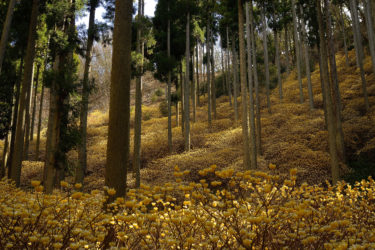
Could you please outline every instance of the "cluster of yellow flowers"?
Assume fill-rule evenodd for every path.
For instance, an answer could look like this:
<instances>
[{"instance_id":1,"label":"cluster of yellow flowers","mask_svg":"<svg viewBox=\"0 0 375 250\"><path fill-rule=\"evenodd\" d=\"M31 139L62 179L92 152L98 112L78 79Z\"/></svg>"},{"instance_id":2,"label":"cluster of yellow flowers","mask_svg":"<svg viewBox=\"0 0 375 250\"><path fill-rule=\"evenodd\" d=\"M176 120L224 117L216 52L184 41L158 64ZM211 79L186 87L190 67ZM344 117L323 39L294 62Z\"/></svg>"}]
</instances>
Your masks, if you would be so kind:
<instances>
[{"instance_id":1,"label":"cluster of yellow flowers","mask_svg":"<svg viewBox=\"0 0 375 250\"><path fill-rule=\"evenodd\" d=\"M38 248L61 249L103 248L124 249L140 248L157 249L205 249L209 248L244 249L260 248L279 249L286 247L293 249L375 249L375 181L370 178L353 186L343 183L334 186L328 185L324 186L295 185L297 170L292 168L289 179L283 181L278 176L258 171L235 172L231 169L218 170L213 166L200 172L202 179L199 183L185 183L181 181L189 172L175 169L176 182L153 187L144 185L139 189L129 189L126 198L117 198L114 203L107 204L108 197L115 195L115 190L106 187L103 191L94 190L89 194L80 191L82 185L61 182L62 189L51 195L44 195L39 181L31 181L35 192L29 193L17 189L6 180L0 181L0 248ZM275 169L276 165L270 165L270 169Z\"/></svg>"}]
</instances>

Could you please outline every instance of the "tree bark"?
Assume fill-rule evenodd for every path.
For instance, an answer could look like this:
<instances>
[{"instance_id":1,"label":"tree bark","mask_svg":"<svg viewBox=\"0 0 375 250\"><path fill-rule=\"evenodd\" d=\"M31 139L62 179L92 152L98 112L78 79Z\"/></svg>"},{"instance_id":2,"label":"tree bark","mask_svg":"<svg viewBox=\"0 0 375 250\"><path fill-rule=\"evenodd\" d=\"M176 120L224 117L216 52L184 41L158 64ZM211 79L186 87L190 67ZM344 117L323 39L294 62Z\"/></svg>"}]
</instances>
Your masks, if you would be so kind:
<instances>
[{"instance_id":1,"label":"tree bark","mask_svg":"<svg viewBox=\"0 0 375 250\"><path fill-rule=\"evenodd\" d=\"M247 52L247 68L249 91L249 106L250 112L249 110L250 132L250 155L251 167L255 169L257 166L256 137L254 105L254 98L252 70L252 53L251 38L250 23L249 4L250 3L246 2L246 30Z\"/></svg>"},{"instance_id":2,"label":"tree bark","mask_svg":"<svg viewBox=\"0 0 375 250\"><path fill-rule=\"evenodd\" d=\"M45 84L43 81L42 88L40 96L40 100L38 121L37 134L36 146L35 155L35 160L38 161L39 161L40 146L40 142L41 128L42 122L43 106L44 98ZM47 60L44 61L46 61L45 63L47 64Z\"/></svg>"},{"instance_id":3,"label":"tree bark","mask_svg":"<svg viewBox=\"0 0 375 250\"><path fill-rule=\"evenodd\" d=\"M304 101L303 90L301 74L301 65L300 58L299 41L298 43L299 38L297 29L297 25L296 8L295 0L292 0L292 11L293 17L294 35L294 41L296 57L297 71L299 87L300 95L300 103L303 103Z\"/></svg>"},{"instance_id":4,"label":"tree bark","mask_svg":"<svg viewBox=\"0 0 375 250\"><path fill-rule=\"evenodd\" d=\"M230 50L229 33L229 28L230 27L226 26L226 32L227 46L226 50L227 64L227 82L228 88L227 86L228 91L229 101L230 106L232 106L232 87L231 89L232 84L231 80L230 63Z\"/></svg>"},{"instance_id":5,"label":"tree bark","mask_svg":"<svg viewBox=\"0 0 375 250\"><path fill-rule=\"evenodd\" d=\"M128 165L129 151L130 125L129 123L130 113L130 93L131 71L131 42L132 6L132 0L124 0L122 1L116 1L115 12L115 19L113 37L113 53L111 79L111 90L109 116L108 138L107 151L107 161L105 173L105 185L116 190L116 197L125 196L126 192L126 181Z\"/></svg>"},{"instance_id":6,"label":"tree bark","mask_svg":"<svg viewBox=\"0 0 375 250\"><path fill-rule=\"evenodd\" d=\"M193 112L193 117L192 117L194 124L196 121L196 85L197 79L195 69L195 65L196 51L194 47L193 49L193 55L191 56L192 68L192 76L191 93L192 106Z\"/></svg>"},{"instance_id":7,"label":"tree bark","mask_svg":"<svg viewBox=\"0 0 375 250\"><path fill-rule=\"evenodd\" d=\"M185 151L190 151L191 144L190 133L190 12L188 12L187 15L186 22L187 20L186 27L186 56L185 54L186 64L185 87L184 95L185 97L184 109L185 123L185 132L184 136L185 142Z\"/></svg>"},{"instance_id":8,"label":"tree bark","mask_svg":"<svg viewBox=\"0 0 375 250\"><path fill-rule=\"evenodd\" d=\"M254 168L254 160L256 159L251 159L250 154L249 130L248 104L247 101L247 88L246 65L246 53L245 49L244 22L244 13L242 2L242 0L238 0L238 17L239 33L240 67L240 80L241 86L242 122L243 147L244 155L243 162L245 169L250 169Z\"/></svg>"},{"instance_id":9,"label":"tree bark","mask_svg":"<svg viewBox=\"0 0 375 250\"><path fill-rule=\"evenodd\" d=\"M276 55L275 62L276 60L277 71L277 75L279 90L279 99L282 100L283 98L283 92L281 76L280 56L279 41L279 34L276 30L274 33L275 41L275 46L276 52L275 50Z\"/></svg>"},{"instance_id":10,"label":"tree bark","mask_svg":"<svg viewBox=\"0 0 375 250\"><path fill-rule=\"evenodd\" d=\"M27 91L31 84L32 73L33 69L33 65L35 54L36 30L37 24L39 5L39 0L33 0L32 11L31 18L29 26L29 31L28 42L25 60L24 76L21 84L22 88L20 99L16 129L14 149L14 152L12 156L10 174L11 179L16 183L16 187L20 185L21 170L22 164L22 158L24 138L24 131L23 127L24 123L24 113L27 100L26 99Z\"/></svg>"},{"instance_id":11,"label":"tree bark","mask_svg":"<svg viewBox=\"0 0 375 250\"><path fill-rule=\"evenodd\" d=\"M326 19L327 35L328 41L329 47L328 45L330 67L331 83L331 92L333 95L333 110L335 114L336 120L336 135L337 151L339 159L343 162L346 162L345 152L344 137L342 125L342 107L341 96L339 87L338 78L337 68L335 55L336 55L334 38L332 29L331 10L330 0L325 0Z\"/></svg>"},{"instance_id":12,"label":"tree bark","mask_svg":"<svg viewBox=\"0 0 375 250\"><path fill-rule=\"evenodd\" d=\"M20 96L21 88L21 84L23 73L24 60L24 56L22 54L19 69L19 75L18 75L16 84L15 103L13 109L13 113L11 131L11 136L9 150L9 156L6 163L6 167L8 168L8 178L12 178L10 176L12 161L13 154L14 152L15 138L16 130L18 115Z\"/></svg>"},{"instance_id":13,"label":"tree bark","mask_svg":"<svg viewBox=\"0 0 375 250\"><path fill-rule=\"evenodd\" d=\"M286 23L285 28L285 50L286 54L285 52L286 60L286 69L288 76L290 73L290 61L289 44L289 37L288 30L288 26Z\"/></svg>"},{"instance_id":14,"label":"tree bark","mask_svg":"<svg viewBox=\"0 0 375 250\"><path fill-rule=\"evenodd\" d=\"M196 54L196 103L197 103L196 105L200 106L200 82L199 65L199 43L197 39ZM202 72L201 73L202 75Z\"/></svg>"},{"instance_id":15,"label":"tree bark","mask_svg":"<svg viewBox=\"0 0 375 250\"><path fill-rule=\"evenodd\" d=\"M17 0L10 0L8 7L7 14L3 27L0 43L0 72L1 74L3 60L4 60L6 46L8 39L14 11L15 3L16 5Z\"/></svg>"},{"instance_id":16,"label":"tree bark","mask_svg":"<svg viewBox=\"0 0 375 250\"><path fill-rule=\"evenodd\" d=\"M339 181L340 177L339 165L337 153L336 142L336 136L335 115L333 111L332 99L330 91L330 85L328 72L327 53L326 41L325 36L325 32L323 26L323 21L321 9L321 4L320 0L316 0L316 4L318 20L319 27L320 45L321 71L323 90L325 94L326 98L327 123L328 131L331 166L331 172L333 185Z\"/></svg>"},{"instance_id":17,"label":"tree bark","mask_svg":"<svg viewBox=\"0 0 375 250\"><path fill-rule=\"evenodd\" d=\"M238 109L238 103L237 99L238 95L238 70L237 53L235 47L235 39L233 34L232 37L232 45L233 63L233 80L234 98L234 102L235 120L236 125L237 123L239 118Z\"/></svg>"},{"instance_id":18,"label":"tree bark","mask_svg":"<svg viewBox=\"0 0 375 250\"><path fill-rule=\"evenodd\" d=\"M216 99L216 87L215 72L216 74L215 65L215 55L214 46L213 35L213 31L211 30L210 42L211 52L212 50L211 57L211 98L212 106L213 116L216 121L217 118Z\"/></svg>"},{"instance_id":19,"label":"tree bark","mask_svg":"<svg viewBox=\"0 0 375 250\"><path fill-rule=\"evenodd\" d=\"M265 12L264 8L262 8L261 15L262 15L263 35L263 40L264 60L265 67L266 85L266 90L267 104L268 112L271 113L270 91L270 82L269 63L268 49L267 36L267 24L265 16Z\"/></svg>"},{"instance_id":20,"label":"tree bark","mask_svg":"<svg viewBox=\"0 0 375 250\"><path fill-rule=\"evenodd\" d=\"M31 122L30 111L32 100L33 91L33 87L32 87L35 81L34 77L35 71L35 67L33 66L32 76L31 79L31 83L28 87L26 99L27 99L25 110L25 116L24 133L25 137L24 139L23 156L23 160L28 160L28 156L30 137L30 132Z\"/></svg>"},{"instance_id":21,"label":"tree bark","mask_svg":"<svg viewBox=\"0 0 375 250\"><path fill-rule=\"evenodd\" d=\"M34 95L32 100L33 104L32 114L31 119L30 136L30 141L33 141L34 137L34 128L35 124L36 106L36 100L38 91L39 79L40 70L40 66L38 63L37 68L36 76L34 80L35 81L34 88Z\"/></svg>"},{"instance_id":22,"label":"tree bark","mask_svg":"<svg viewBox=\"0 0 375 250\"><path fill-rule=\"evenodd\" d=\"M168 74L167 87L167 91L168 111L168 143L169 153L172 153L173 149L172 138L172 118L171 91L171 70L169 68ZM167 36L167 54L169 59L170 59L171 53L171 41L170 37L171 33L170 24L170 19L168 19ZM178 127L178 102L177 100L176 107L176 123ZM169 8L168 6L168 10L169 12Z\"/></svg>"},{"instance_id":23,"label":"tree bark","mask_svg":"<svg viewBox=\"0 0 375 250\"><path fill-rule=\"evenodd\" d=\"M210 22L208 19L207 24L207 35L206 42L207 60L207 65L206 63L207 69L207 85L208 103L208 126L211 127L212 125L212 111L211 92L211 72L210 74L211 66L211 62L210 57L211 59L210 48L210 39L211 33L210 26Z\"/></svg>"},{"instance_id":24,"label":"tree bark","mask_svg":"<svg viewBox=\"0 0 375 250\"><path fill-rule=\"evenodd\" d=\"M305 24L302 18L301 19L302 35L301 39L302 41L301 42L305 45L303 46L304 52L305 62L307 81L308 88L309 102L310 110L313 110L314 108L314 102L312 85L311 78L311 73L310 60L308 43L307 38L307 34L305 26ZM300 7L301 16L303 14L302 7Z\"/></svg>"},{"instance_id":25,"label":"tree bark","mask_svg":"<svg viewBox=\"0 0 375 250\"><path fill-rule=\"evenodd\" d=\"M253 2L254 1L250 0L250 26L251 42L252 52L253 50L252 57L254 78L255 88L255 93L256 115L256 137L257 143L256 147L257 149L257 153L262 156L261 132L261 120L260 107L259 88L259 84L257 68L256 50L256 46L254 28L254 21L253 6Z\"/></svg>"},{"instance_id":26,"label":"tree bark","mask_svg":"<svg viewBox=\"0 0 375 250\"><path fill-rule=\"evenodd\" d=\"M375 73L375 45L374 28L374 24L371 15L372 4L373 6L375 3L371 3L371 1L369 0L365 0L365 6L367 30L369 42L369 46L372 62L372 67L374 75Z\"/></svg>"},{"instance_id":27,"label":"tree bark","mask_svg":"<svg viewBox=\"0 0 375 250\"><path fill-rule=\"evenodd\" d=\"M86 51L85 60L84 73L82 85L82 96L80 118L80 125L81 141L78 147L78 152L79 164L76 169L75 178L75 182L83 184L86 171L87 167L87 123L88 109L90 89L89 82L89 72L92 56L92 49L94 41L95 35L95 15L98 4L98 0L90 0L90 13L89 18L88 37Z\"/></svg>"},{"instance_id":28,"label":"tree bark","mask_svg":"<svg viewBox=\"0 0 375 250\"><path fill-rule=\"evenodd\" d=\"M347 39L346 31L345 26L345 22L343 16L343 11L340 5L339 10L339 17L340 21L339 22L341 27L341 31L343 36L344 48L345 57L346 61L346 66L349 67L349 58L348 54Z\"/></svg>"},{"instance_id":29,"label":"tree bark","mask_svg":"<svg viewBox=\"0 0 375 250\"><path fill-rule=\"evenodd\" d=\"M369 103L368 99L367 86L364 70L363 59L364 61L364 54L362 42L362 36L360 30L356 0L350 0L350 10L352 21L352 25L354 37L354 42L356 50L356 54L357 66L359 67L360 71L364 101L366 111L370 110L369 109Z\"/></svg>"},{"instance_id":30,"label":"tree bark","mask_svg":"<svg viewBox=\"0 0 375 250\"><path fill-rule=\"evenodd\" d=\"M135 173L136 178L135 183L135 187L138 188L140 187L140 171L141 165L140 167L141 162L140 157L141 159L141 142L142 120L142 89L143 59L143 55L144 57L142 46L143 46L142 37L142 33L141 24L143 16L142 10L143 6L143 0L138 0L138 15L137 17L139 24L137 31L137 53L140 54L142 58L140 63L137 67L137 72L135 94L135 106L134 129L134 138L133 161L133 170Z\"/></svg>"}]
</instances>

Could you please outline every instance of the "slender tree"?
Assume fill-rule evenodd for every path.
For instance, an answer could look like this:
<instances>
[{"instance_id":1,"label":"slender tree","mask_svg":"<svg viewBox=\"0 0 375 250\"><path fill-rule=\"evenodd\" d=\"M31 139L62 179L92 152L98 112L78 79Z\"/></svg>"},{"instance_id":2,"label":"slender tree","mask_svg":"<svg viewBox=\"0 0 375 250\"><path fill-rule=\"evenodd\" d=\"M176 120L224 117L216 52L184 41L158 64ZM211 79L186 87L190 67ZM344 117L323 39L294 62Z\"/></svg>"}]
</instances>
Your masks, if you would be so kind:
<instances>
[{"instance_id":1,"label":"slender tree","mask_svg":"<svg viewBox=\"0 0 375 250\"><path fill-rule=\"evenodd\" d=\"M300 52L299 39L298 32L298 28L296 12L296 5L295 0L292 0L292 13L293 17L294 37L294 41L296 58L297 70L298 79L300 95L300 103L303 103L304 101L303 89L302 82L301 71Z\"/></svg>"},{"instance_id":2,"label":"slender tree","mask_svg":"<svg viewBox=\"0 0 375 250\"><path fill-rule=\"evenodd\" d=\"M171 69L168 69L168 76L167 83L168 87L167 91L168 107L168 143L169 153L172 153L173 148L172 139L172 123L171 118L172 114L171 107ZM167 54L169 60L171 57L171 21L169 16L168 15L167 32ZM178 100L176 103L176 126L178 126ZM168 7L168 13L170 10L169 5ZM199 95L198 98L199 100Z\"/></svg>"},{"instance_id":3,"label":"slender tree","mask_svg":"<svg viewBox=\"0 0 375 250\"><path fill-rule=\"evenodd\" d=\"M231 42L232 47L233 65L232 64L233 70L233 86L234 102L235 120L236 125L237 123L239 118L238 109L238 101L237 99L239 90L238 87L238 63L237 59L238 57L237 52L235 46L235 39L233 33L232 36L232 44Z\"/></svg>"},{"instance_id":4,"label":"slender tree","mask_svg":"<svg viewBox=\"0 0 375 250\"><path fill-rule=\"evenodd\" d=\"M374 29L374 25L371 14L372 10L372 5L374 5L375 3L371 3L371 1L370 0L366 0L364 1L365 5L365 8L364 8L366 19L367 31L369 42L369 48L371 56L372 62L372 66L373 72L375 75L375 44Z\"/></svg>"},{"instance_id":5,"label":"slender tree","mask_svg":"<svg viewBox=\"0 0 375 250\"><path fill-rule=\"evenodd\" d=\"M8 39L14 11L15 3L16 5L17 0L10 0L9 2L8 9L5 21L1 35L0 46L0 72L1 74L2 65L4 58L6 46Z\"/></svg>"},{"instance_id":6,"label":"slender tree","mask_svg":"<svg viewBox=\"0 0 375 250\"><path fill-rule=\"evenodd\" d=\"M132 0L115 1L115 18L113 36L113 50L111 80L111 90L109 116L108 138L107 151L107 162L105 172L105 185L116 190L116 197L125 196L126 192L126 181L128 165L129 151L130 126L129 122L130 114L130 104L131 58L131 42Z\"/></svg>"},{"instance_id":7,"label":"slender tree","mask_svg":"<svg viewBox=\"0 0 375 250\"><path fill-rule=\"evenodd\" d=\"M264 61L265 68L266 84L266 90L267 104L268 112L271 113L271 109L270 92L270 81L269 62L268 50L267 35L267 24L265 14L265 7L263 6L261 13L262 18L263 32L263 41Z\"/></svg>"},{"instance_id":8,"label":"slender tree","mask_svg":"<svg viewBox=\"0 0 375 250\"><path fill-rule=\"evenodd\" d=\"M340 178L339 167L336 144L336 136L335 115L333 109L332 99L330 91L330 85L327 60L328 60L326 43L321 6L321 0L316 0L316 4L318 23L319 27L320 47L320 55L322 83L323 89L326 99L327 124L329 141L329 146L331 166L331 170L332 180L333 184L336 184Z\"/></svg>"},{"instance_id":9,"label":"slender tree","mask_svg":"<svg viewBox=\"0 0 375 250\"><path fill-rule=\"evenodd\" d=\"M362 42L362 36L360 30L359 20L358 15L357 4L356 0L349 0L350 6L350 10L352 21L352 25L354 38L354 42L356 50L356 54L357 66L359 67L362 85L362 89L363 93L365 107L367 112L369 109L369 105L367 89L367 85L365 75L363 62L364 58L364 54Z\"/></svg>"},{"instance_id":10,"label":"slender tree","mask_svg":"<svg viewBox=\"0 0 375 250\"><path fill-rule=\"evenodd\" d=\"M29 141L33 141L34 137L35 115L36 117L36 107L37 103L36 102L38 91L39 82L40 68L41 67L40 64L37 64L37 69L34 86L34 90L33 91L34 95L32 99L32 104L33 102L32 108L33 106L31 118L30 137Z\"/></svg>"},{"instance_id":11,"label":"slender tree","mask_svg":"<svg viewBox=\"0 0 375 250\"><path fill-rule=\"evenodd\" d=\"M246 2L246 30L247 52L247 72L248 76L249 94L249 111L250 133L250 153L251 167L253 168L257 168L257 162L256 141L255 121L254 104L253 81L252 72L252 52L253 54L251 43L250 19L250 17L249 3L247 2Z\"/></svg>"},{"instance_id":12,"label":"slender tree","mask_svg":"<svg viewBox=\"0 0 375 250\"><path fill-rule=\"evenodd\" d=\"M10 176L13 181L15 181L16 185L19 186L20 182L22 162L22 158L24 138L24 131L23 127L24 121L24 113L27 100L26 99L27 91L31 83L32 73L33 69L33 65L35 54L36 32L37 23L39 6L39 0L33 0L31 19L30 21L28 41L25 60L25 66L23 76L22 85L21 83L22 88L20 96L20 101L19 105L18 116L15 135L15 139L14 150L11 161Z\"/></svg>"},{"instance_id":13,"label":"slender tree","mask_svg":"<svg viewBox=\"0 0 375 250\"><path fill-rule=\"evenodd\" d=\"M211 127L212 123L212 111L211 92L211 60L208 58L211 58L210 49L210 35L211 37L210 23L208 19L207 22L207 26L206 31L207 33L206 44L207 62L206 66L207 70L207 83L208 103L208 126Z\"/></svg>"},{"instance_id":14,"label":"slender tree","mask_svg":"<svg viewBox=\"0 0 375 250\"><path fill-rule=\"evenodd\" d=\"M84 73L82 83L82 96L80 116L80 127L81 139L80 143L78 147L78 154L79 164L76 169L75 178L75 183L83 183L85 174L87 167L87 123L88 107L90 90L89 81L89 73L92 56L92 48L94 43L95 33L95 15L99 2L98 0L90 0L89 5L90 12L89 17L89 22L87 42L85 54L85 58Z\"/></svg>"},{"instance_id":15,"label":"slender tree","mask_svg":"<svg viewBox=\"0 0 375 250\"><path fill-rule=\"evenodd\" d=\"M229 32L229 28L227 24L226 29L226 36L227 46L226 50L227 66L227 81L228 87L227 87L229 99L229 103L231 107L232 105L232 87L231 89L232 83L231 79L230 64L230 49Z\"/></svg>"},{"instance_id":16,"label":"slender tree","mask_svg":"<svg viewBox=\"0 0 375 250\"><path fill-rule=\"evenodd\" d=\"M185 129L184 133L185 145L185 151L190 151L191 144L190 137L190 13L188 10L186 17L186 50L185 54L186 66L184 90L184 113Z\"/></svg>"}]
</instances>

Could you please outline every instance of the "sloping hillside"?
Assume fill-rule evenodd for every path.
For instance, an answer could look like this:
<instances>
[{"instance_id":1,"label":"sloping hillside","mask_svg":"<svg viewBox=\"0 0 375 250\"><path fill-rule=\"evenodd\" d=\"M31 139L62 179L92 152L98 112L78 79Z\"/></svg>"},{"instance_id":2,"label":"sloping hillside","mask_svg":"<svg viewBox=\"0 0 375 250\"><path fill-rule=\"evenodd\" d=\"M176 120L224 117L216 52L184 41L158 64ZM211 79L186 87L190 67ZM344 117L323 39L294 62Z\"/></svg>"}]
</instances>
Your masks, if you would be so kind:
<instances>
[{"instance_id":1,"label":"sloping hillside","mask_svg":"<svg viewBox=\"0 0 375 250\"><path fill-rule=\"evenodd\" d=\"M198 171L214 164L221 168L242 169L242 134L240 124L233 124L234 110L229 106L228 97L220 97L217 102L217 112L218 116L210 129L207 125L207 116L206 99L201 97L202 106L197 109L197 122L192 124L191 134L192 150L188 153L183 153L183 140L181 128L176 126L175 115L172 119L174 154L168 154L167 135L167 118L160 115L158 104L151 104L143 108L142 161L142 182L149 184L158 184L170 181L174 170L174 166L178 165L181 170L192 170L188 178L199 181ZM313 184L321 182L328 178L330 173L327 134L324 128L325 124L321 91L319 69L312 73L314 99L316 107L315 111L310 111L307 103L299 105L298 84L294 72L283 81L284 97L283 101L279 101L277 88L272 93L271 99L272 105L272 115L265 108L265 99L262 93L262 147L264 154L259 157L259 169L267 171L269 163L277 164L277 173L282 175L288 173L290 168L299 168L299 181ZM370 57L365 60L365 69L367 74L369 98L371 106L370 112L365 114L359 74L355 67L355 56L353 50L350 55L351 60L349 69L345 65L345 59L343 55L337 55L339 79L343 104L343 125L346 147L349 159L356 159L359 153L371 160L375 160L375 77L371 70ZM89 175L86 179L86 189L100 188L104 185L108 115L99 111L90 113L88 133L88 165ZM37 178L40 173L43 164L26 162L23 177L24 181ZM305 100L308 98L306 79L303 79ZM134 182L131 174L128 174L129 182L131 187ZM75 158L76 154L72 152L70 157ZM348 171L344 165L343 170Z\"/></svg>"}]
</instances>

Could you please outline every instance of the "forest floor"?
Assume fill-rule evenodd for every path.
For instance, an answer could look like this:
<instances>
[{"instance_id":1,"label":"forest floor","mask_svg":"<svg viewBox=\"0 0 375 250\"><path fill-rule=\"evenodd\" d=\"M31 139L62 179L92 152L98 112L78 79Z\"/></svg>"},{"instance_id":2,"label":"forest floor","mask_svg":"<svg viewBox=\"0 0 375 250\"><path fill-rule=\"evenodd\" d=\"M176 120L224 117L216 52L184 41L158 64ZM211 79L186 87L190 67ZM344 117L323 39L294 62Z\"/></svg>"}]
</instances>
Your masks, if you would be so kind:
<instances>
[{"instance_id":1,"label":"forest floor","mask_svg":"<svg viewBox=\"0 0 375 250\"><path fill-rule=\"evenodd\" d=\"M176 118L172 117L173 135L173 154L168 154L167 131L167 117L162 117L157 100L153 103L149 102L143 107L141 177L142 182L151 185L174 181L173 172L176 165L182 170L190 170L191 174L184 181L198 181L202 178L197 171L216 164L219 169L230 168L237 170L243 170L242 155L242 135L241 122L234 124L234 109L230 106L228 97L222 97L217 100L217 119L213 120L211 129L207 123L207 98L200 96L201 106L197 108L196 122L191 124L191 139L192 149L189 153L184 152L184 142L180 126L176 128ZM262 92L261 101L262 147L263 155L258 158L258 170L267 171L270 163L277 165L276 172L282 176L286 176L291 168L298 168L298 181L313 184L321 183L330 177L330 159L328 151L327 132L325 126L319 67L317 69L312 74L315 110L309 110L306 77L303 80L305 103L299 104L299 90L295 72L291 73L283 82L284 100L279 100L278 89L274 89L271 94L272 114L268 113L266 106L266 99ZM340 87L343 105L343 127L348 158L352 160L361 155L375 162L375 76L372 72L370 58L366 58L365 67L369 99L371 108L369 112L365 112L360 76L356 66L354 51L350 55L350 67L345 67L345 58L341 53L337 57L338 71ZM100 189L104 186L104 177L108 122L108 112L94 111L89 115L88 140L88 168L89 174L85 180L85 190ZM30 179L40 179L42 174L43 162L24 162L22 181L24 187L30 186ZM71 152L70 157L73 169L77 157L76 152ZM134 184L133 174L128 173L128 184L131 188ZM32 142L30 149L31 156L34 147ZM347 166L342 166L343 171L348 171ZM242 98L238 98L239 108ZM133 145L131 141L131 156L133 149ZM133 138L133 129L130 134ZM41 146L44 148L44 139ZM133 120L130 127L133 128Z\"/></svg>"}]
</instances>

